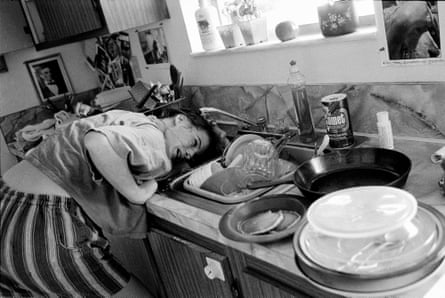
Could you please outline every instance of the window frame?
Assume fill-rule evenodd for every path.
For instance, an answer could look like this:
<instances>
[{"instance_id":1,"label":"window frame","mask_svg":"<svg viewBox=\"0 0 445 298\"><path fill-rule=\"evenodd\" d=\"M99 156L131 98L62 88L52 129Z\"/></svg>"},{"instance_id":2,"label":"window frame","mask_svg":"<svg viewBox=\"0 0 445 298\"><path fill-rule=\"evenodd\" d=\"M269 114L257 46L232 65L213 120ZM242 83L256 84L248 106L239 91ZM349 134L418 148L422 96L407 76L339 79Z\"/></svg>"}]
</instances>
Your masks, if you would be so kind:
<instances>
[{"instance_id":1,"label":"window frame","mask_svg":"<svg viewBox=\"0 0 445 298\"><path fill-rule=\"evenodd\" d=\"M373 14L362 15L358 17L359 21L356 32L334 37L324 37L321 32L318 22L299 25L299 33L295 39L284 42L282 42L275 37L277 36L271 36L271 30L269 29L268 41L263 43L226 49L222 49L211 51L204 51L201 47L199 35L193 26L196 26L193 13L192 29L190 27L188 31L191 50L190 56L194 57L209 56L228 55L236 53L242 53L254 51L264 51L269 49L288 48L288 47L301 46L326 43L351 41L365 39L376 39L377 28L376 27L375 8ZM187 15L183 9L184 19L187 25ZM222 3L226 0L211 0L214 2ZM185 0L181 0L184 1L182 5L187 5ZM221 23L221 17L219 14L220 21ZM195 35L194 37L189 35Z\"/></svg>"}]
</instances>

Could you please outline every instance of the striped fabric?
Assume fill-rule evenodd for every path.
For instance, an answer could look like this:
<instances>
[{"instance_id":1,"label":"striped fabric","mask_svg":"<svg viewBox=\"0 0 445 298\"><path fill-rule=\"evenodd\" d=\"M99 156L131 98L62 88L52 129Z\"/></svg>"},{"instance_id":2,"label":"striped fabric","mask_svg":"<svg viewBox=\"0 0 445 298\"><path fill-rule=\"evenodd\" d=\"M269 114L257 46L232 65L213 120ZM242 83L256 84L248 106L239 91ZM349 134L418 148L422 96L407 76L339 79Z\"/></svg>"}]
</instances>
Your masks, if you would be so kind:
<instances>
[{"instance_id":1,"label":"striped fabric","mask_svg":"<svg viewBox=\"0 0 445 298\"><path fill-rule=\"evenodd\" d=\"M122 289L130 279L128 272L114 259L109 250L109 242L105 239L72 198L46 195L27 194L13 190L6 185L0 177L0 297L7 297L16 296L28 297L56 295L60 297L108 297Z\"/></svg>"}]
</instances>

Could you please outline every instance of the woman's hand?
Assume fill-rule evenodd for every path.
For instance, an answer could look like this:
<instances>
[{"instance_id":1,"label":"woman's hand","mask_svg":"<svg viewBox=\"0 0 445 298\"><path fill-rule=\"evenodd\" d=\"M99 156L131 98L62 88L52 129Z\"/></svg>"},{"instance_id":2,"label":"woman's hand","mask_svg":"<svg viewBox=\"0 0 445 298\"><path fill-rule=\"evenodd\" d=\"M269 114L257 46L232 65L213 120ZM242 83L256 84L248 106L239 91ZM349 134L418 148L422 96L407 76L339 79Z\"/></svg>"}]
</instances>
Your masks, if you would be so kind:
<instances>
[{"instance_id":1,"label":"woman's hand","mask_svg":"<svg viewBox=\"0 0 445 298\"><path fill-rule=\"evenodd\" d=\"M134 178L128 167L126 159L120 157L114 150L106 137L102 133L91 131L85 135L84 141L86 149L92 162L96 168L103 176L114 188L131 202L135 204L143 204L154 194L157 189L157 182L154 180L149 180L138 184Z\"/></svg>"},{"instance_id":2,"label":"woman's hand","mask_svg":"<svg viewBox=\"0 0 445 298\"><path fill-rule=\"evenodd\" d=\"M138 187L140 188L143 193L149 194L149 198L150 197L156 192L158 185L156 181L157 180L152 179L152 180L143 181L139 183L138 182Z\"/></svg>"}]
</instances>

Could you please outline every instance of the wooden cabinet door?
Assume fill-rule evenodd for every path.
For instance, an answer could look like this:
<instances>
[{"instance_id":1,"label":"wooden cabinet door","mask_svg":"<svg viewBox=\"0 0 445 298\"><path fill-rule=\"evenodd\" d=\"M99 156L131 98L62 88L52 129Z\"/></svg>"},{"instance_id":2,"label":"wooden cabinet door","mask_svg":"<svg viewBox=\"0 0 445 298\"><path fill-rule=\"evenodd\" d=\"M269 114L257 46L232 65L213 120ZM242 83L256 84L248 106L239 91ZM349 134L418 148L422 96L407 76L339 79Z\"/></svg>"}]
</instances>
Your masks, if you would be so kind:
<instances>
[{"instance_id":1,"label":"wooden cabinet door","mask_svg":"<svg viewBox=\"0 0 445 298\"><path fill-rule=\"evenodd\" d=\"M110 240L112 254L118 259L125 268L128 271L138 278L156 297L163 297L163 288L158 275L155 263L148 244L148 239L134 239L123 237L112 236L107 234L106 237Z\"/></svg>"},{"instance_id":2,"label":"wooden cabinet door","mask_svg":"<svg viewBox=\"0 0 445 298\"><path fill-rule=\"evenodd\" d=\"M300 276L294 275L282 269L265 262L239 252L232 250L231 255L232 263L232 267L239 277L242 292L244 298L289 298L326 297L335 298L340 296L327 293L309 283Z\"/></svg>"},{"instance_id":3,"label":"wooden cabinet door","mask_svg":"<svg viewBox=\"0 0 445 298\"><path fill-rule=\"evenodd\" d=\"M26 20L25 19L19 2L15 1L0 1L0 54L22 49L33 46L32 40L30 34L25 33Z\"/></svg>"},{"instance_id":4,"label":"wooden cabinet door","mask_svg":"<svg viewBox=\"0 0 445 298\"><path fill-rule=\"evenodd\" d=\"M306 293L298 291L283 284L281 282L270 276L261 272L249 269L242 272L243 288L244 298L252 297L253 298L269 297L280 298L305 298L310 297Z\"/></svg>"},{"instance_id":5,"label":"wooden cabinet door","mask_svg":"<svg viewBox=\"0 0 445 298\"><path fill-rule=\"evenodd\" d=\"M222 298L233 297L232 291L233 279L227 257L211 251L205 248L185 240L159 230L155 229L149 235L150 244L157 264L158 270L168 298L178 297L211 298L221 297ZM205 268L208 266L208 258L220 263L224 276L224 281L218 278L211 279L207 276Z\"/></svg>"},{"instance_id":6,"label":"wooden cabinet door","mask_svg":"<svg viewBox=\"0 0 445 298\"><path fill-rule=\"evenodd\" d=\"M62 1L42 0L22 0L25 13L32 28L33 37L36 44L61 40L88 32L95 31L105 26L102 19L98 8L94 1L88 0L66 0Z\"/></svg>"},{"instance_id":7,"label":"wooden cabinet door","mask_svg":"<svg viewBox=\"0 0 445 298\"><path fill-rule=\"evenodd\" d=\"M160 21L169 17L168 8L167 10L166 0L100 0L101 5L106 21L109 32L111 33L141 26Z\"/></svg>"},{"instance_id":8,"label":"wooden cabinet door","mask_svg":"<svg viewBox=\"0 0 445 298\"><path fill-rule=\"evenodd\" d=\"M101 11L99 0L63 0L58 1L50 0L20 0L26 19L31 31L33 40L36 50L40 50L86 39L102 35L107 33L106 24Z\"/></svg>"}]
</instances>

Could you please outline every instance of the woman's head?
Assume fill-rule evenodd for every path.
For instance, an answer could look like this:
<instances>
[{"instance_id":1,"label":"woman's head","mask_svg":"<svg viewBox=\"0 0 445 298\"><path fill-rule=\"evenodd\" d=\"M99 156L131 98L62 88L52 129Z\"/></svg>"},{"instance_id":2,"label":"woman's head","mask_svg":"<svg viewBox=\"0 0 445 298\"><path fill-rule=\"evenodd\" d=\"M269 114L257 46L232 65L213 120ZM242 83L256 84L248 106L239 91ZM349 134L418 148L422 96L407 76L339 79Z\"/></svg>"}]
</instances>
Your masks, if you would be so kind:
<instances>
[{"instance_id":1,"label":"woman's head","mask_svg":"<svg viewBox=\"0 0 445 298\"><path fill-rule=\"evenodd\" d=\"M172 160L176 160L180 159L191 160L199 156L206 159L211 153L216 154L215 145L217 141L211 125L199 114L193 111L184 109L179 110L173 109L169 109L164 112L164 115L172 120L164 133L167 147L167 153Z\"/></svg>"},{"instance_id":2,"label":"woman's head","mask_svg":"<svg viewBox=\"0 0 445 298\"><path fill-rule=\"evenodd\" d=\"M120 48L118 44L117 38L114 36L112 36L106 40L105 43L107 52L111 58L112 59L113 59L120 55Z\"/></svg>"}]
</instances>

